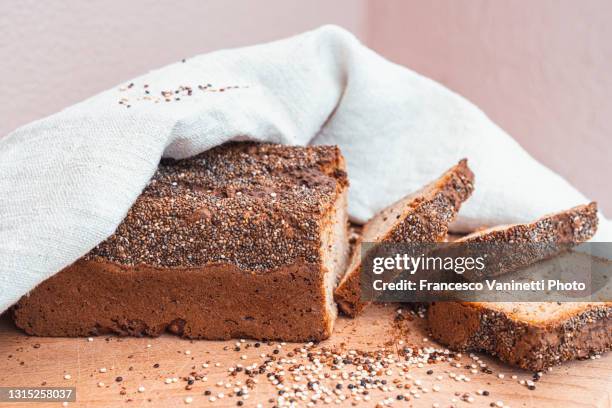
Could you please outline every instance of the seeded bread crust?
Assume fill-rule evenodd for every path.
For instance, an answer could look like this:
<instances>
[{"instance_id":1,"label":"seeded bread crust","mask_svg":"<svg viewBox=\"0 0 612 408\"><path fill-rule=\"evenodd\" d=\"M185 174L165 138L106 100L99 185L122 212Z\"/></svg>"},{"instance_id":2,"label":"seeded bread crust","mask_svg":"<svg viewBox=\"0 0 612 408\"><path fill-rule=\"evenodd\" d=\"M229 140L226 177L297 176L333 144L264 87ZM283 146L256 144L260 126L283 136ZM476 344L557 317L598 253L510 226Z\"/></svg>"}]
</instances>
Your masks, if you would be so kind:
<instances>
[{"instance_id":1,"label":"seeded bread crust","mask_svg":"<svg viewBox=\"0 0 612 408\"><path fill-rule=\"evenodd\" d=\"M124 265L144 264L157 267L195 267L217 262L228 262L246 270L265 271L292 264L302 260L314 263L320 262L320 222L348 184L343 156L337 146L295 147L269 144L231 143L210 150L192 158L179 161L163 160L154 176L114 234L84 257L89 260L101 259Z\"/></svg>"},{"instance_id":2,"label":"seeded bread crust","mask_svg":"<svg viewBox=\"0 0 612 408\"><path fill-rule=\"evenodd\" d=\"M532 371L539 371L567 360L587 358L592 355L612 350L612 302L580 303L555 317L549 320L535 316L531 319L516 315L510 310L501 310L497 305L490 303L448 302L434 302L428 308L428 322L432 337L452 349L462 351L483 351L498 357L501 361ZM545 308L559 306L555 302L541 304Z\"/></svg>"},{"instance_id":3,"label":"seeded bread crust","mask_svg":"<svg viewBox=\"0 0 612 408\"><path fill-rule=\"evenodd\" d=\"M15 323L29 334L45 336L86 336L108 333L136 336L157 336L167 331L189 338L226 339L234 337L294 341L322 340L331 334L336 314L332 291L339 271L345 270L348 251L346 199L348 183L342 155L336 146L296 147L248 143L231 143L186 160L161 162L159 169L114 234L77 262L47 280L21 299L14 308Z\"/></svg>"},{"instance_id":4,"label":"seeded bread crust","mask_svg":"<svg viewBox=\"0 0 612 408\"><path fill-rule=\"evenodd\" d=\"M587 241L593 237L597 230L598 223L597 204L593 203L578 206L562 211L544 216L531 223L518 224L499 226L478 231L455 240L453 244L467 250L471 246L480 252L491 250L491 255L496 255L499 259L494 268L486 268L487 277L499 276L530 265L536 262L550 258L580 243ZM466 271L465 278L478 280L485 277L478 274L478 270ZM496 247L495 244L503 244Z\"/></svg>"},{"instance_id":5,"label":"seeded bread crust","mask_svg":"<svg viewBox=\"0 0 612 408\"><path fill-rule=\"evenodd\" d=\"M443 242L448 232L448 226L454 219L462 203L471 195L473 188L474 176L467 164L467 160L463 159L439 178L419 191L406 197L394 204L384 209L376 215L365 225L360 238L352 255L348 270L336 289L333 296L344 314L355 318L368 304L361 300L361 253L359 249L361 242L419 242L428 243Z\"/></svg>"}]
</instances>

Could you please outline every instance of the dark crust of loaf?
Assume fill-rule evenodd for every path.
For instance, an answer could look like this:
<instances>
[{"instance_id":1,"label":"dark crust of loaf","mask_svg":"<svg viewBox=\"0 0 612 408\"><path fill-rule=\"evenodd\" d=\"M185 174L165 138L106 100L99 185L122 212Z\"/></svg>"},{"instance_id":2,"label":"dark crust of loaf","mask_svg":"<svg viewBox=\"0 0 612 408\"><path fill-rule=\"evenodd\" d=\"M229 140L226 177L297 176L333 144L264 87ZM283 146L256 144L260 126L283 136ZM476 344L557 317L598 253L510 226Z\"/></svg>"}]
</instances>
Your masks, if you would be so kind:
<instances>
[{"instance_id":1,"label":"dark crust of loaf","mask_svg":"<svg viewBox=\"0 0 612 408\"><path fill-rule=\"evenodd\" d=\"M473 190L474 176L464 159L433 183L424 195L417 195L407 206L396 224L382 237L381 242L414 242L433 243L443 241L448 233L448 226L454 219L462 203L469 198ZM361 265L359 264L348 272L348 275L335 290L334 297L343 313L351 317L355 317L367 306L367 302L361 301L361 289L360 285Z\"/></svg>"},{"instance_id":2,"label":"dark crust of loaf","mask_svg":"<svg viewBox=\"0 0 612 408\"><path fill-rule=\"evenodd\" d=\"M501 311L490 309L484 304L460 302L435 302L430 305L428 311L428 321L432 337L449 348L460 351L481 351L489 353L509 364L533 371L539 371L562 362L575 359L583 359L612 349L612 303L590 307L586 305L582 312L539 325L512 319Z\"/></svg>"},{"instance_id":3,"label":"dark crust of loaf","mask_svg":"<svg viewBox=\"0 0 612 408\"><path fill-rule=\"evenodd\" d=\"M231 264L217 264L194 268L156 268L142 265L134 267L90 260L79 261L45 281L29 294L23 297L13 309L15 324L29 334L44 336L66 336L70 337L100 335L111 333L128 336L158 336L168 331L186 338L217 339L244 338L295 341L321 340L331 336L332 322L326 307L324 281L324 271L316 265L303 262L277 269L264 274L247 273Z\"/></svg>"},{"instance_id":4,"label":"dark crust of loaf","mask_svg":"<svg viewBox=\"0 0 612 408\"><path fill-rule=\"evenodd\" d=\"M348 185L342 156L337 146L301 147L251 143L228 143L191 158L178 161L163 160L154 176L114 234L86 255L87 260L106 261L131 266L143 264L155 267L195 267L213 263L229 263L245 270L262 272L294 264L300 260L312 263L320 263L320 221L334 204L340 191Z\"/></svg>"},{"instance_id":5,"label":"dark crust of loaf","mask_svg":"<svg viewBox=\"0 0 612 408\"><path fill-rule=\"evenodd\" d=\"M497 247L500 262L495 267L486 269L487 277L498 276L528 266L538 261L550 258L580 243L587 241L593 237L597 230L598 223L597 204L593 202L589 204L577 206L567 210L544 216L531 223L517 224L479 231L468 235L456 240L453 244L503 244ZM485 278L474 271L469 271L465 276L470 279ZM486 246L479 249L486 250ZM495 251L495 247L490 247Z\"/></svg>"}]
</instances>

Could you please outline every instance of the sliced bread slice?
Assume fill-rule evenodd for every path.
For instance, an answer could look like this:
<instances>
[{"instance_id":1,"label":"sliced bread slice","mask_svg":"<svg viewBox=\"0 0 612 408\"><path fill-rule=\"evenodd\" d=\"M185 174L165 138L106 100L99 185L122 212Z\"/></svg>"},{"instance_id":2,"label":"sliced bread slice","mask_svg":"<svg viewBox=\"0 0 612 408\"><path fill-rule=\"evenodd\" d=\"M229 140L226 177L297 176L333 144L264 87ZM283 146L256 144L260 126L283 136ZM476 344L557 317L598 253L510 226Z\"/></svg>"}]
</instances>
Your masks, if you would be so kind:
<instances>
[{"instance_id":1,"label":"sliced bread slice","mask_svg":"<svg viewBox=\"0 0 612 408\"><path fill-rule=\"evenodd\" d=\"M587 241L594 236L598 226L597 203L592 203L578 206L566 210L544 216L530 223L504 225L480 230L455 240L452 245L458 247L462 252L473 251L487 252L491 257L487 263L489 267L485 270L487 277L499 276L525 267L542 260L550 258L580 243ZM477 270L466 272L465 277L472 280L485 277Z\"/></svg>"},{"instance_id":2,"label":"sliced bread slice","mask_svg":"<svg viewBox=\"0 0 612 408\"><path fill-rule=\"evenodd\" d=\"M462 203L471 195L473 188L474 176L467 164L467 160L463 159L456 165L447 171L439 178L418 191L403 198L397 202L379 212L364 226L361 237L352 255L347 272L339 283L334 293L334 297L340 308L344 313L352 317L356 316L368 303L361 300L361 243L388 242L416 242L431 243L443 241L447 234L449 225L454 219Z\"/></svg>"},{"instance_id":3,"label":"sliced bread slice","mask_svg":"<svg viewBox=\"0 0 612 408\"><path fill-rule=\"evenodd\" d=\"M612 302L573 302L569 303L543 302L434 302L429 306L428 317L431 334L434 338L450 348L461 351L485 351L505 362L529 370L538 371L567 360L586 358L594 354L605 352L612 348Z\"/></svg>"},{"instance_id":4,"label":"sliced bread slice","mask_svg":"<svg viewBox=\"0 0 612 408\"><path fill-rule=\"evenodd\" d=\"M463 351L471 350L488 352L505 362L525 369L537 371L567 360L585 358L592 354L610 350L612 346L612 302L591 302L587 300L581 302L432 302L428 309L428 323L432 337L452 349ZM498 276L507 274L508 279L520 279L520 274L532 274L525 268L556 255L581 242L587 241L596 233L598 223L596 202L545 216L531 223L497 227L481 230L453 241L455 243L492 243L511 244L506 252L501 254L494 268L487 268L487 276ZM589 267L601 267L610 270L609 262L594 257ZM569 259L562 262L567 264L576 258L567 253L560 256ZM525 277L537 281L541 276L532 275ZM545 273L547 268L543 268L538 272ZM609 300L608 293L604 299Z\"/></svg>"}]
</instances>

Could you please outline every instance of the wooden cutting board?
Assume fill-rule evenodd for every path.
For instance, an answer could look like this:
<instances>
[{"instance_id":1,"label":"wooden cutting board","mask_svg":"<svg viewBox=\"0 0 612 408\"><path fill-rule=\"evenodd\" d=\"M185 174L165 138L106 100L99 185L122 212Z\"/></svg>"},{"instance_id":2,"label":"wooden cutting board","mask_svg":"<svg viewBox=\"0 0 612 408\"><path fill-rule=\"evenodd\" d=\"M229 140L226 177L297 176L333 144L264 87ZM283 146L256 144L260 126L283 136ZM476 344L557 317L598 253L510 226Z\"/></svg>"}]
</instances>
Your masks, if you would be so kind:
<instances>
[{"instance_id":1,"label":"wooden cutting board","mask_svg":"<svg viewBox=\"0 0 612 408\"><path fill-rule=\"evenodd\" d=\"M262 353L281 357L302 344L263 344L256 348L254 340L240 343L240 351L235 351L236 341L188 341L169 335L154 339L141 338L97 337L93 339L39 338L26 336L14 327L5 315L0 323L0 386L75 386L78 400L67 405L81 407L183 407L188 405L198 407L236 407L240 399L232 389L244 385L247 378L243 371L233 377L228 369L237 365L262 364ZM340 395L349 395L348 380L329 402L320 399L316 406L375 406L386 398L393 398L393 407L433 407L435 402L441 407L489 407L499 401L509 407L612 407L612 355L608 354L595 359L568 363L547 372L537 381L535 391L518 382L533 379L533 373L513 369L485 356L478 355L492 372L472 371L475 360L467 355L457 356L452 363L447 361L413 367L400 378L399 371L392 367L392 373L383 372L380 376L388 378L386 390L369 389L369 401L340 400ZM410 317L399 322L395 319L397 306L371 306L362 317L352 320L341 317L331 339L309 349L315 352L323 349L371 351L385 349L390 356L398 356L398 351L409 345L441 348L427 338L424 320L405 311L402 315ZM247 400L242 399L244 407L273 407L279 392L265 375L256 375ZM62 403L0 403L1 407L61 407ZM319 383L335 391L340 378L340 371L327 371L336 377L322 378ZM186 391L186 378L193 372L206 376L206 382L199 379ZM167 384L165 379L179 377L178 382ZM287 376L284 385L298 384ZM407 394L410 399L396 399L399 394ZM397 389L397 385L407 385L412 388ZM300 399L296 406L307 406ZM273 354L273 349L279 349L279 354ZM457 381L462 376L470 379Z\"/></svg>"}]
</instances>

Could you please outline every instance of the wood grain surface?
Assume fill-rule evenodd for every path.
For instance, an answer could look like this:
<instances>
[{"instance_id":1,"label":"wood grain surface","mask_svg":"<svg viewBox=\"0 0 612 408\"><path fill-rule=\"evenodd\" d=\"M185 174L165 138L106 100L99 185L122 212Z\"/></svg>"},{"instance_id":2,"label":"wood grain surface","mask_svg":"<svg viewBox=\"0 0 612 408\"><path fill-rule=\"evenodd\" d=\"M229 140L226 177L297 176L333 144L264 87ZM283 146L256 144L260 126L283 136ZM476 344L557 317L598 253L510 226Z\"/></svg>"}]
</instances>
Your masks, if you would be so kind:
<instances>
[{"instance_id":1,"label":"wood grain surface","mask_svg":"<svg viewBox=\"0 0 612 408\"><path fill-rule=\"evenodd\" d=\"M190 341L167 335L157 338L95 337L92 342L84 338L39 338L26 336L15 328L6 315L0 321L0 386L75 386L77 391L77 401L69 403L70 407L182 407L187 405L197 407L236 407L240 399L245 407L274 407L277 403L278 391L265 375L255 376L246 401L235 395L234 387L244 385L247 377L243 374L232 376L228 369L237 365L261 364L264 360L261 353L272 355L273 349L279 349L279 358L302 344L263 344L256 349L253 341L242 342L240 351L235 351L236 341ZM545 373L532 391L518 381L532 379L533 373L513 369L485 356L478 355L493 372L474 371L468 366L475 361L465 354L452 361L411 367L399 380L396 371L389 375L388 390L371 388L369 401L339 400L339 396L350 392L345 386L327 403L320 399L315 406L375 406L386 398L391 398L393 407L431 407L438 403L440 407L489 407L499 401L509 407L612 407L612 354L589 360L567 363ZM441 348L426 337L425 321L416 316L394 324L397 307L377 305L367 309L365 314L354 320L340 318L331 339L314 346L312 350L330 349L367 351L384 349L391 355L397 356L398 350L408 345ZM0 402L1 407L62 407L62 402L14 403ZM331 371L332 376L319 381L335 391L340 373ZM206 381L198 380L187 390L186 378L193 372L206 376ZM165 379L179 377L178 382L167 384ZM411 389L396 389L399 384L409 384ZM208 399L220 393L225 395L212 402ZM306 406L308 401L297 400L296 406ZM398 400L398 394L407 394L411 398ZM479 395L478 390L487 390L489 395ZM462 375L470 381L456 379ZM138 392L139 387L144 387L144 392ZM210 396L204 394L208 389Z\"/></svg>"}]
</instances>

